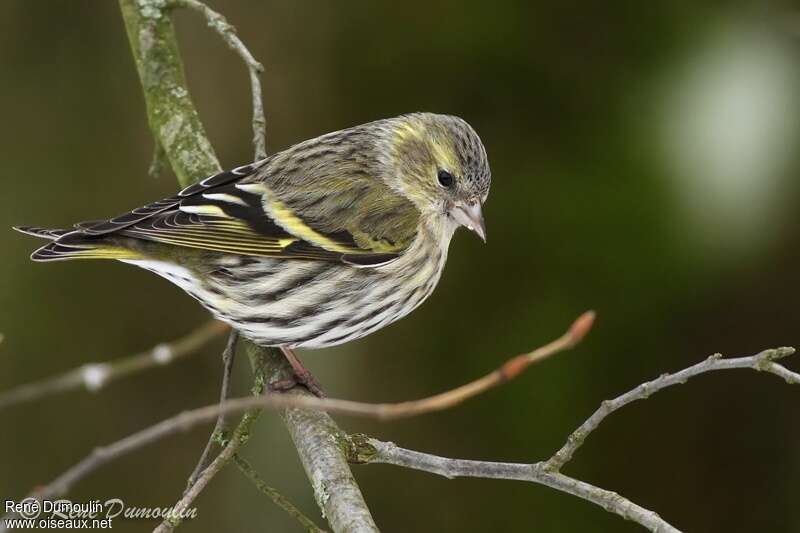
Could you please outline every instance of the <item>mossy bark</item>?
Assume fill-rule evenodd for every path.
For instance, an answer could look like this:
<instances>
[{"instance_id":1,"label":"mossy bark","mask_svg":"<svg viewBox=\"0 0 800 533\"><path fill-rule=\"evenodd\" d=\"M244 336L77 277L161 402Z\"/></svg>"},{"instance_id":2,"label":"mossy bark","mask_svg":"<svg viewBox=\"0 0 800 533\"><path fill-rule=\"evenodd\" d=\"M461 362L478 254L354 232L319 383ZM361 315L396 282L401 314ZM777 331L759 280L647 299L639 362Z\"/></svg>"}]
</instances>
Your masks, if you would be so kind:
<instances>
[{"instance_id":1,"label":"mossy bark","mask_svg":"<svg viewBox=\"0 0 800 533\"><path fill-rule=\"evenodd\" d=\"M130 44L144 94L149 124L158 144L162 147L181 186L185 187L198 180L221 171L219 163L188 91L173 25L165 0L119 0Z\"/></svg>"}]
</instances>

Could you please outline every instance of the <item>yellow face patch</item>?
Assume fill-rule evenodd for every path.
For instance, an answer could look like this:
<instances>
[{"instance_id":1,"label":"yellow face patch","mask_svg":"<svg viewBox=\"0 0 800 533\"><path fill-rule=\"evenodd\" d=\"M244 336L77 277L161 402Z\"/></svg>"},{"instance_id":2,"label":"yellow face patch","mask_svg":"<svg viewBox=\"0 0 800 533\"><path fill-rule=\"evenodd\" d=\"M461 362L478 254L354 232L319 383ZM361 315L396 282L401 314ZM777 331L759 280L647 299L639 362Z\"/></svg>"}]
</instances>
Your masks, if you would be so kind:
<instances>
[{"instance_id":1,"label":"yellow face patch","mask_svg":"<svg viewBox=\"0 0 800 533\"><path fill-rule=\"evenodd\" d=\"M455 175L460 175L462 171L460 160L448 131L435 124L429 124L412 117L407 117L395 125L392 138L392 154L395 171L399 178L394 187L415 204L421 211L438 210L444 193L436 180L438 170L445 170Z\"/></svg>"}]
</instances>

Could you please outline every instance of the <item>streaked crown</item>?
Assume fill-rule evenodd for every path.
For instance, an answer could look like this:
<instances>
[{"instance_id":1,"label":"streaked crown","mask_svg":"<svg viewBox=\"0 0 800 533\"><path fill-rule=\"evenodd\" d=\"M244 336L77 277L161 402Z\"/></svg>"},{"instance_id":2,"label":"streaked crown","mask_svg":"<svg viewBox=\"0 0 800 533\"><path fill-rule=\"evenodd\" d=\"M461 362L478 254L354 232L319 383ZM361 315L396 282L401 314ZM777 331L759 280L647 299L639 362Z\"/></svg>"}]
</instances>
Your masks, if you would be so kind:
<instances>
[{"instance_id":1,"label":"streaked crown","mask_svg":"<svg viewBox=\"0 0 800 533\"><path fill-rule=\"evenodd\" d=\"M395 181L394 186L405 194L423 211L434 209L446 212L456 203L482 203L486 200L491 182L491 174L485 149L478 135L470 125L459 117L429 113L414 113L389 120L388 146L393 174L387 178Z\"/></svg>"}]
</instances>

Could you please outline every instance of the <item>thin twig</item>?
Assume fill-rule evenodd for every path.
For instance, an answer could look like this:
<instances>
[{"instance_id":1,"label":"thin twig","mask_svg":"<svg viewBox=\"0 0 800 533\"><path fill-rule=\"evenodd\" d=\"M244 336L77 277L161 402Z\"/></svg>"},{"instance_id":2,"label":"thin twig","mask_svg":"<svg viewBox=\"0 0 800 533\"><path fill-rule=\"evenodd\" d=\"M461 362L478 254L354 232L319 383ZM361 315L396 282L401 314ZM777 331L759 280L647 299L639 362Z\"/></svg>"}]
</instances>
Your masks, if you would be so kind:
<instances>
[{"instance_id":1,"label":"thin twig","mask_svg":"<svg viewBox=\"0 0 800 533\"><path fill-rule=\"evenodd\" d=\"M166 518L154 529L154 533L165 533L173 530L182 523L185 513L194 501L213 478L222 470L249 438L250 430L262 411L261 407L254 407L246 411L229 439L224 440L221 452L206 466L201 469L194 480L190 482L181 498L173 507L176 512ZM252 390L253 396L261 396L264 392L265 375L263 367L254 367L255 384ZM239 334L234 333L230 336L226 351L229 355L226 362L226 370L229 374L228 364L232 365ZM221 412L217 418L217 425L225 425L225 415ZM227 396L227 392L224 387L220 394ZM202 463L198 463L199 468Z\"/></svg>"},{"instance_id":2,"label":"thin twig","mask_svg":"<svg viewBox=\"0 0 800 533\"><path fill-rule=\"evenodd\" d=\"M200 348L230 328L226 324L216 321L210 321L183 337L168 343L161 343L146 351L123 358L96 363L88 363L59 375L36 382L22 385L0 394L0 409L63 392L82 389L92 392L98 391L113 381L154 367L167 365L196 352Z\"/></svg>"},{"instance_id":3,"label":"thin twig","mask_svg":"<svg viewBox=\"0 0 800 533\"><path fill-rule=\"evenodd\" d=\"M319 398L311 396L283 395L270 395L260 398L236 398L216 407L224 411L239 411L254 405L259 405L275 408L285 408L292 407L386 420L410 417L451 408L490 389L508 382L517 377L532 364L577 345L591 329L595 315L591 310L579 316L561 337L528 353L515 356L487 375L445 392L417 400L393 403L369 403L329 398Z\"/></svg>"},{"instance_id":4,"label":"thin twig","mask_svg":"<svg viewBox=\"0 0 800 533\"><path fill-rule=\"evenodd\" d=\"M256 487L260 491L272 500L274 504L280 507L293 517L308 531L312 533L326 533L324 529L319 528L311 519L307 517L283 495L276 489L266 484L253 467L243 458L236 453L233 458L238 468Z\"/></svg>"},{"instance_id":5,"label":"thin twig","mask_svg":"<svg viewBox=\"0 0 800 533\"><path fill-rule=\"evenodd\" d=\"M673 374L664 374L654 380L643 383L632 390L613 399L606 401L577 429L569 436L564 446L547 461L548 468L554 471L560 470L572 457L585 440L600 424L607 416L624 406L634 401L648 398L652 394L667 387L684 383L690 378L711 371L741 368L749 368L770 373L780 377L790 384L800 384L800 375L775 362L794 353L796 349L789 347L781 347L763 351L753 356L725 359L719 354L714 354L703 361Z\"/></svg>"},{"instance_id":6,"label":"thin twig","mask_svg":"<svg viewBox=\"0 0 800 533\"><path fill-rule=\"evenodd\" d=\"M226 415L221 413L217 418L214 428L196 466L188 480L186 490L189 490L194 484L201 473L209 464L212 451L217 444L221 444L226 440L227 424ZM222 354L223 364L223 371L220 395L220 403L224 402L228 399L230 392L230 379L234 363L236 351L236 347L239 335L236 330L231 330L226 347Z\"/></svg>"},{"instance_id":7,"label":"thin twig","mask_svg":"<svg viewBox=\"0 0 800 533\"><path fill-rule=\"evenodd\" d=\"M197 0L173 0L169 3L174 7L181 7L190 9L199 13L204 16L209 27L219 34L229 48L239 55L248 69L251 87L251 93L253 113L252 121L253 139L256 160L260 160L266 157L266 120L263 106L260 76L264 70L263 65L257 61L237 35L235 27L230 24L223 15L213 10L205 4Z\"/></svg>"},{"instance_id":8,"label":"thin twig","mask_svg":"<svg viewBox=\"0 0 800 533\"><path fill-rule=\"evenodd\" d=\"M366 438L357 443L360 463L384 463L436 474L452 479L458 477L486 478L495 479L527 481L547 486L591 502L643 526L653 532L666 533L679 533L679 530L662 519L654 512L640 506L614 492L608 491L549 469L546 462L527 464L468 460L447 458L402 448L392 443Z\"/></svg>"},{"instance_id":9,"label":"thin twig","mask_svg":"<svg viewBox=\"0 0 800 533\"><path fill-rule=\"evenodd\" d=\"M153 530L153 533L166 533L172 531L179 526L194 501L213 478L222 470L249 438L249 432L261 409L255 408L248 411L234 431L230 439L222 450L217 456L200 474L195 481L172 508L175 511Z\"/></svg>"},{"instance_id":10,"label":"thin twig","mask_svg":"<svg viewBox=\"0 0 800 533\"><path fill-rule=\"evenodd\" d=\"M255 366L257 388L253 397L231 399L219 404L214 404L184 412L137 432L107 446L97 448L88 456L65 472L48 485L40 486L31 496L35 498L48 499L64 495L73 484L92 471L118 457L172 434L188 430L199 424L215 420L222 414L229 414L255 408L287 409L292 408L331 412L382 419L413 416L450 407L467 398L488 390L490 380L484 377L473 382L481 385L469 384L429 398L412 402L374 404L327 398L320 398L303 394L259 394L266 380L263 369ZM490 381L500 384L516 376L530 364L556 352L573 346L583 338L591 325L591 316L585 313L574 322L567 332L558 339L531 352L511 359L490 375L502 375ZM314 412L293 409L286 412L288 417L297 418L310 415ZM323 421L312 423L289 423L293 436L299 431L296 427L327 423ZM338 435L342 433L335 425L324 435Z\"/></svg>"},{"instance_id":11,"label":"thin twig","mask_svg":"<svg viewBox=\"0 0 800 533\"><path fill-rule=\"evenodd\" d=\"M131 435L106 447L97 448L87 457L50 483L40 487L29 496L40 499L51 499L65 494L73 484L101 466L121 456L172 434L188 430L198 424L212 421L222 412L230 413L257 406L276 408L292 406L308 409L330 409L343 400L329 400L289 394L273 395L231 400L222 405L212 405L184 412ZM776 375L791 384L800 384L800 374L791 371L775 361L795 353L793 348L785 347L763 351L753 356L725 359L715 355L698 364L671 375L666 375L638 387L614 400L612 412L637 399L642 399L663 388L683 383L691 377L710 372L737 369L751 369ZM581 443L574 435L581 432L580 427L572 436L569 443L545 463L548 471L555 474ZM375 417L375 411L363 407L373 405L348 402L357 405L360 409L337 410L349 414ZM581 428L595 428L608 415L597 411Z\"/></svg>"}]
</instances>

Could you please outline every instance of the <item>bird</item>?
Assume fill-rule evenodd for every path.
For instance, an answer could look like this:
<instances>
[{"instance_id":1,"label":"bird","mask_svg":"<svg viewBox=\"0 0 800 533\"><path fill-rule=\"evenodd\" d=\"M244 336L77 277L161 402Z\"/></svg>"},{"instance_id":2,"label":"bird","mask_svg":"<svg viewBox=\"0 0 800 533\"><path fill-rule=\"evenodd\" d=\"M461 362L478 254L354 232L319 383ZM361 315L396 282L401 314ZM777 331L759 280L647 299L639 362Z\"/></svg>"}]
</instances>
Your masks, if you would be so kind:
<instances>
[{"instance_id":1,"label":"bird","mask_svg":"<svg viewBox=\"0 0 800 533\"><path fill-rule=\"evenodd\" d=\"M30 259L40 262L80 259L111 259L132 264L164 277L193 297L213 315L259 346L280 348L294 369L293 385L302 384L318 396L324 393L294 352L298 348L320 349L359 339L381 329L410 313L431 295L443 272L452 235L462 226L487 240L482 208L490 189L491 173L485 148L476 131L463 119L450 115L418 112L370 122L306 140L256 162L212 175L170 196L109 219L81 222L66 230L15 225L15 230L51 241L33 252Z\"/></svg>"}]
</instances>

